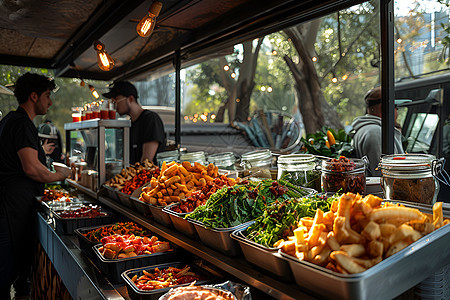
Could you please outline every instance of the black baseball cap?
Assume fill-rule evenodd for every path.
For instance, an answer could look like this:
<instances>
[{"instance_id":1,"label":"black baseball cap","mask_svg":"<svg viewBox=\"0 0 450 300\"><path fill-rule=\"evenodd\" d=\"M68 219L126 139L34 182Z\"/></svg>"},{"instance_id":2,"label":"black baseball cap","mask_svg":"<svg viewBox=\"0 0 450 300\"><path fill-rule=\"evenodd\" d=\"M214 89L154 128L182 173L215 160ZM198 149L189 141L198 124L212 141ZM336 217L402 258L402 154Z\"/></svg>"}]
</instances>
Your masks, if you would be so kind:
<instances>
[{"instance_id":1,"label":"black baseball cap","mask_svg":"<svg viewBox=\"0 0 450 300\"><path fill-rule=\"evenodd\" d=\"M367 107L370 107L381 103L382 102L381 95L381 87L379 86L367 92L364 98ZM412 102L412 100L408 99L394 99L394 104L395 106L400 105L406 103Z\"/></svg>"},{"instance_id":2,"label":"black baseball cap","mask_svg":"<svg viewBox=\"0 0 450 300\"><path fill-rule=\"evenodd\" d=\"M129 82L127 81L120 81L116 83L115 83L113 87L111 88L109 92L102 94L104 97L109 98L115 98L119 95L122 95L126 97L130 96L134 96L135 99L139 98L138 97L137 90L135 86Z\"/></svg>"}]
</instances>

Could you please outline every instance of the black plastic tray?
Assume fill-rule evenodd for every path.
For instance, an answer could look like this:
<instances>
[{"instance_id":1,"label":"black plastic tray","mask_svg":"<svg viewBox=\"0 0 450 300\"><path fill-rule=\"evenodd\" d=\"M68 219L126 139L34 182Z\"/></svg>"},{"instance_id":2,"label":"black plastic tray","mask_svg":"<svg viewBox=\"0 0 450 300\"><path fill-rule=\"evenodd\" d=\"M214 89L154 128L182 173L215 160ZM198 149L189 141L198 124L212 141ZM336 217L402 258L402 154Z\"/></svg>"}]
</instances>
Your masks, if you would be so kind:
<instances>
[{"instance_id":1,"label":"black plastic tray","mask_svg":"<svg viewBox=\"0 0 450 300\"><path fill-rule=\"evenodd\" d=\"M122 280L121 275L124 271L145 266L149 266L182 260L186 256L184 251L179 248L175 248L173 244L170 245L175 249L170 251L156 253L136 256L128 258L116 259L107 259L103 257L98 249L103 245L96 245L92 247L97 259L97 264L101 271L107 276L111 283L116 284L123 283L123 278Z\"/></svg>"},{"instance_id":2,"label":"black plastic tray","mask_svg":"<svg viewBox=\"0 0 450 300\"><path fill-rule=\"evenodd\" d=\"M93 250L93 246L101 244L101 242L93 242L86 238L83 234L90 231L103 227L107 228L112 226L116 224L114 222L113 224L109 224L97 226L87 227L83 228L79 228L74 231L78 238L80 248L89 258L93 259L95 258L95 254ZM154 235L151 231L145 228L142 229L146 230L149 234Z\"/></svg>"},{"instance_id":3,"label":"black plastic tray","mask_svg":"<svg viewBox=\"0 0 450 300\"><path fill-rule=\"evenodd\" d=\"M105 216L100 216L92 218L61 218L58 214L53 211L53 216L55 220L55 229L56 233L66 235L73 235L75 230L79 228L108 224L113 222L114 218L114 214L101 208L101 212L105 212L108 214Z\"/></svg>"},{"instance_id":4,"label":"black plastic tray","mask_svg":"<svg viewBox=\"0 0 450 300\"><path fill-rule=\"evenodd\" d=\"M167 206L163 208L163 212L166 213L169 217L172 223L174 228L178 231L193 239L198 240L199 238L198 234L193 224L186 219L185 218L186 214L187 215L191 213L178 213L170 209L173 207L179 205L179 203L175 203Z\"/></svg>"},{"instance_id":5,"label":"black plastic tray","mask_svg":"<svg viewBox=\"0 0 450 300\"><path fill-rule=\"evenodd\" d=\"M187 265L189 266L191 271L205 278L204 280L197 281L195 285L200 285L209 283L214 279L212 275L203 269L196 265L188 262L180 262L178 261L169 263L150 266L145 267L136 269L127 270L121 274L122 279L124 280L126 284L129 297L134 300L157 300L161 296L172 288L177 287L190 285L191 283L182 284L166 288L151 290L144 290L138 289L131 279L136 275L141 276L143 270L150 272L153 272L155 268L164 269L171 267L182 268Z\"/></svg>"}]
</instances>

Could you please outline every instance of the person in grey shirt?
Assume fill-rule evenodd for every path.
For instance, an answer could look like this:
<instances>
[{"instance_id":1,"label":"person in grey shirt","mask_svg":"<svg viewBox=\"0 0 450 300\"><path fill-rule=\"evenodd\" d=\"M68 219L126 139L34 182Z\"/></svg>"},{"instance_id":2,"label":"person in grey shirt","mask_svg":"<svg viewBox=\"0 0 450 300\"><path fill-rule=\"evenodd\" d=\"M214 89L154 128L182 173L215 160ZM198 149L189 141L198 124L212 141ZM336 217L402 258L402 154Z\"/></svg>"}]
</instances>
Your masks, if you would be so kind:
<instances>
[{"instance_id":1,"label":"person in grey shirt","mask_svg":"<svg viewBox=\"0 0 450 300\"><path fill-rule=\"evenodd\" d=\"M381 134L382 121L381 117L382 113L381 87L376 87L367 93L364 98L366 106L366 114L355 119L352 124L354 132L352 143L357 158L361 158L367 156L369 163L367 171L367 176L381 176L381 171L377 169L382 153L382 132ZM405 153L402 144L402 134L399 128L394 128L394 154L398 154ZM411 102L411 100L395 100L395 120L398 118L397 105L407 102Z\"/></svg>"}]
</instances>

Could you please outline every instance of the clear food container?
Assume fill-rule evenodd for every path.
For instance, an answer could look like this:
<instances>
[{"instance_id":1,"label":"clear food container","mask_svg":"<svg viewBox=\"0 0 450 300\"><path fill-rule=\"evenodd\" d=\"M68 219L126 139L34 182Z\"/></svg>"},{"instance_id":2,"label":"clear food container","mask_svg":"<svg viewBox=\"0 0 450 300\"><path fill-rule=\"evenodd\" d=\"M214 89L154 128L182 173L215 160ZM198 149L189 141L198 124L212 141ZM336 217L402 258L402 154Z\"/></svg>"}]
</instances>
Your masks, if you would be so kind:
<instances>
[{"instance_id":1,"label":"clear food container","mask_svg":"<svg viewBox=\"0 0 450 300\"><path fill-rule=\"evenodd\" d=\"M332 158L334 159L323 160L320 168L321 170L321 180L324 192L338 192L345 193L350 192L354 193L365 194L366 188L366 180L365 171L368 163L367 158L359 159L349 159L342 156L338 159Z\"/></svg>"},{"instance_id":2,"label":"clear food container","mask_svg":"<svg viewBox=\"0 0 450 300\"><path fill-rule=\"evenodd\" d=\"M168 163L173 161L177 162L179 161L179 157L180 155L178 150L174 150L172 151L168 151L157 153L156 158L158 164L160 168L165 160Z\"/></svg>"},{"instance_id":3,"label":"clear food container","mask_svg":"<svg viewBox=\"0 0 450 300\"><path fill-rule=\"evenodd\" d=\"M182 154L180 157L180 161L182 162L184 161L188 161L192 164L195 162L197 162L203 165L207 164L206 163L206 157L205 152L201 151L197 152L194 152Z\"/></svg>"},{"instance_id":4,"label":"clear food container","mask_svg":"<svg viewBox=\"0 0 450 300\"><path fill-rule=\"evenodd\" d=\"M220 169L227 170L236 170L235 165L236 159L233 152L222 152L224 153L219 153L213 154L208 156L208 163L212 163Z\"/></svg>"},{"instance_id":5,"label":"clear food container","mask_svg":"<svg viewBox=\"0 0 450 300\"><path fill-rule=\"evenodd\" d=\"M271 173L272 157L272 152L268 149L263 150L257 150L242 154L240 166L244 168L244 176L250 175L259 178L267 178L272 179Z\"/></svg>"},{"instance_id":6,"label":"clear food container","mask_svg":"<svg viewBox=\"0 0 450 300\"><path fill-rule=\"evenodd\" d=\"M435 156L426 154L396 154L382 157L380 164L381 174L381 183L385 198L389 200L401 200L420 203L431 204L435 204L439 191L439 183L436 177L439 173L441 168L443 168L443 159L437 160Z\"/></svg>"},{"instance_id":7,"label":"clear food container","mask_svg":"<svg viewBox=\"0 0 450 300\"><path fill-rule=\"evenodd\" d=\"M321 180L320 171L316 169L317 160L314 155L308 154L291 154L289 155L282 155L278 157L277 166L278 164L278 174L277 179L284 179L296 185L316 189L314 190L321 191Z\"/></svg>"}]
</instances>

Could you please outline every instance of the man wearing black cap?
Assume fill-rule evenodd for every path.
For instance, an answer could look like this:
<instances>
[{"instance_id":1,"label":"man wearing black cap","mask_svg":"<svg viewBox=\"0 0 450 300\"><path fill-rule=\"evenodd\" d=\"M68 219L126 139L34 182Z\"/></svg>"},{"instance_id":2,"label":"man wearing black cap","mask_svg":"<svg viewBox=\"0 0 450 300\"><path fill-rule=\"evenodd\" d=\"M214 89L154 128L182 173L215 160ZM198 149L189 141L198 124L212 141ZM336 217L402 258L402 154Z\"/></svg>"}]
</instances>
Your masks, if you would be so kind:
<instances>
[{"instance_id":1,"label":"man wearing black cap","mask_svg":"<svg viewBox=\"0 0 450 300\"><path fill-rule=\"evenodd\" d=\"M381 118L382 114L382 110L381 87L376 87L368 92L364 98L365 100L367 114L357 118L353 121L352 126L355 131L352 142L357 157L360 158L367 156L369 160L368 173L369 176L381 176L380 170L375 170L378 166L381 156L382 141L381 130L382 122ZM402 133L398 128L394 128L394 154L405 153L402 144ZM395 121L398 114L397 105L407 102L411 102L411 100L395 100Z\"/></svg>"},{"instance_id":2,"label":"man wearing black cap","mask_svg":"<svg viewBox=\"0 0 450 300\"><path fill-rule=\"evenodd\" d=\"M114 84L114 85L108 93L103 94L106 98L110 98L116 107L116 111L120 114L130 116L132 124L130 132L130 163L141 162L147 159L156 163L156 153L164 151L166 140L163 123L158 114L149 110L144 110L137 101L138 97L137 91L134 85L126 81L121 81Z\"/></svg>"}]
</instances>

